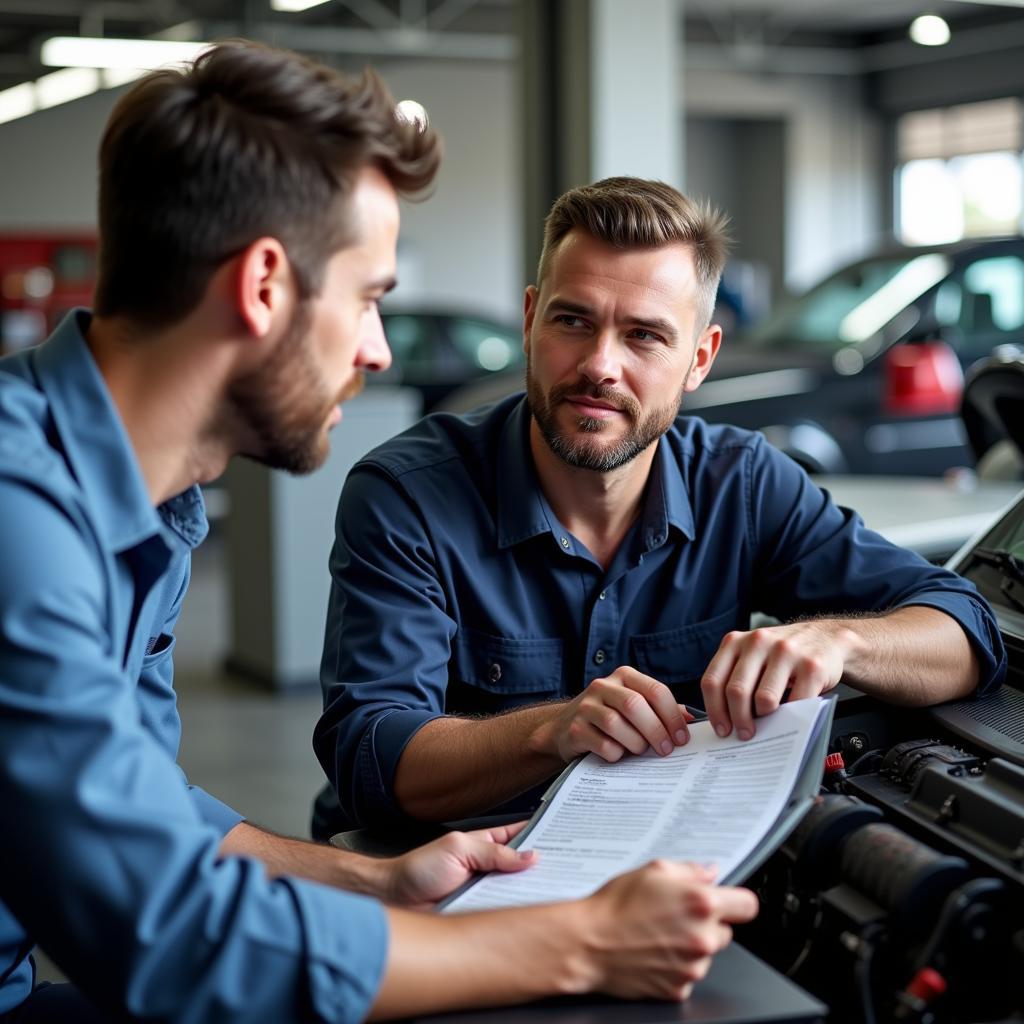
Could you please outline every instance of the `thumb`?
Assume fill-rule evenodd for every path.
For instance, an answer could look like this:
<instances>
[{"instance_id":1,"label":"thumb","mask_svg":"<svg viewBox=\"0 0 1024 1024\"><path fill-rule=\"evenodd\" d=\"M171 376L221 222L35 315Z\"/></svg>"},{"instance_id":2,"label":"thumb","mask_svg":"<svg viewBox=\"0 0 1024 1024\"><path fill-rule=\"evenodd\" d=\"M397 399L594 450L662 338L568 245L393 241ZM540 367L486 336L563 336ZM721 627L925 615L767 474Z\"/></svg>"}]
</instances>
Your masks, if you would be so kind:
<instances>
[{"instance_id":1,"label":"thumb","mask_svg":"<svg viewBox=\"0 0 1024 1024\"><path fill-rule=\"evenodd\" d=\"M519 851L486 839L474 837L470 846L466 850L465 863L473 870L484 872L492 871L511 872L521 871L534 863L537 855L534 851Z\"/></svg>"}]
</instances>

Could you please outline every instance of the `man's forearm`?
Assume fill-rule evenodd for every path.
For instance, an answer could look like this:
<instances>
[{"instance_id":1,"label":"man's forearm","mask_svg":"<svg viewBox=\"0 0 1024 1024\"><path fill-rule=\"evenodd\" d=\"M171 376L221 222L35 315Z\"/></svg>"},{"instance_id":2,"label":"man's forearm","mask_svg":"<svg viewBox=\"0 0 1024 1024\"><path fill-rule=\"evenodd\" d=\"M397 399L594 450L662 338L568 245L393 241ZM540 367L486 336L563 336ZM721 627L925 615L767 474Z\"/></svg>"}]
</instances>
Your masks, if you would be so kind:
<instances>
[{"instance_id":1,"label":"man's forearm","mask_svg":"<svg viewBox=\"0 0 1024 1024\"><path fill-rule=\"evenodd\" d=\"M387 890L389 877L386 861L358 855L329 846L281 836L243 821L228 832L222 840L219 851L222 856L240 855L252 857L263 862L270 876L291 875L383 899L389 898Z\"/></svg>"},{"instance_id":2,"label":"man's forearm","mask_svg":"<svg viewBox=\"0 0 1024 1024\"><path fill-rule=\"evenodd\" d=\"M964 631L955 620L943 612L927 606L908 606L878 617L833 620L857 636L845 666L844 681L868 693L896 703L921 706L938 703L967 696L977 687L979 668L977 657Z\"/></svg>"},{"instance_id":3,"label":"man's forearm","mask_svg":"<svg viewBox=\"0 0 1024 1024\"><path fill-rule=\"evenodd\" d=\"M554 746L551 727L564 702L543 704L481 719L443 718L430 721L416 733L405 748L397 768L394 785L396 799L405 812L422 820L446 821L484 812L558 773L565 765Z\"/></svg>"},{"instance_id":4,"label":"man's forearm","mask_svg":"<svg viewBox=\"0 0 1024 1024\"><path fill-rule=\"evenodd\" d=\"M506 1005L557 994L569 994L591 990L596 982L582 955L588 938L584 916L585 904L579 903L447 916L429 915L389 909L388 965L370 1019L374 1020L477 1007Z\"/></svg>"}]
</instances>

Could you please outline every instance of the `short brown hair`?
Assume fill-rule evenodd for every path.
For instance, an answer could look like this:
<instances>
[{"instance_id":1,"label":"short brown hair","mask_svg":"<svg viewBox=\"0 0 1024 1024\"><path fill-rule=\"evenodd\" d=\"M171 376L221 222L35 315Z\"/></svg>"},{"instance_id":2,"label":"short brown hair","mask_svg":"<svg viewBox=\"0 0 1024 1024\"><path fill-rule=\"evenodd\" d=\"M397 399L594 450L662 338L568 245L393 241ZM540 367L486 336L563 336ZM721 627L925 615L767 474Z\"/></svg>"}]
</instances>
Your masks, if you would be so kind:
<instances>
[{"instance_id":1,"label":"short brown hair","mask_svg":"<svg viewBox=\"0 0 1024 1024\"><path fill-rule=\"evenodd\" d=\"M195 309L218 266L260 237L273 236L285 246L303 298L319 290L328 257L353 239L345 207L357 174L367 165L378 166L401 194L412 195L430 185L440 160L440 139L434 131L397 117L393 99L379 76L369 69L360 77L349 77L299 55L243 40L231 40L213 47L182 68L156 70L140 80L115 105L100 148L100 264L94 304L99 315L121 315L151 327L170 326Z\"/></svg>"},{"instance_id":2,"label":"short brown hair","mask_svg":"<svg viewBox=\"0 0 1024 1024\"><path fill-rule=\"evenodd\" d=\"M571 230L579 228L595 238L619 248L654 248L674 243L684 243L692 248L700 302L699 314L700 330L707 326L713 313L717 290L728 252L727 217L706 200L694 201L664 182L628 177L610 177L589 185L570 189L555 202L545 221L544 241L537 274L538 287L544 281L557 246Z\"/></svg>"}]
</instances>

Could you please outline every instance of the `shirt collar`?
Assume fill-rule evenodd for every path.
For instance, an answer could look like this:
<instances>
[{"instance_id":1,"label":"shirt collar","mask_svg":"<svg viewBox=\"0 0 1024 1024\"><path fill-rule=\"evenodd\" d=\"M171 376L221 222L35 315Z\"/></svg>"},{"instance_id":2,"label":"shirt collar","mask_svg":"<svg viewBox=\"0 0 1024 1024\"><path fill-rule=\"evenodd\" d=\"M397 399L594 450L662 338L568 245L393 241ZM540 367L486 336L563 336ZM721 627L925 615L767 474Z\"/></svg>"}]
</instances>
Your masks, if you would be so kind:
<instances>
[{"instance_id":1,"label":"shirt collar","mask_svg":"<svg viewBox=\"0 0 1024 1024\"><path fill-rule=\"evenodd\" d=\"M65 318L51 337L33 353L34 372L47 399L56 431L68 463L92 511L105 543L114 551L127 550L155 534L166 534L165 525L181 541L192 548L199 544L209 528L199 487L193 487L154 509L132 446L104 381L84 338L91 318L86 310L74 310Z\"/></svg>"},{"instance_id":2,"label":"shirt collar","mask_svg":"<svg viewBox=\"0 0 1024 1024\"><path fill-rule=\"evenodd\" d=\"M498 546L503 549L544 533L550 533L561 544L562 530L542 493L532 460L529 437L530 413L525 396L512 410L501 432L498 456ZM695 538L693 513L680 462L674 457L665 437L659 440L651 470L642 515L641 538L644 552L659 546L667 539L669 526L675 526L689 541Z\"/></svg>"},{"instance_id":3,"label":"shirt collar","mask_svg":"<svg viewBox=\"0 0 1024 1024\"><path fill-rule=\"evenodd\" d=\"M498 469L498 546L503 549L546 532L554 533L546 501L541 491L530 451L529 428L531 415L525 395L512 410L501 431L497 463Z\"/></svg>"}]
</instances>

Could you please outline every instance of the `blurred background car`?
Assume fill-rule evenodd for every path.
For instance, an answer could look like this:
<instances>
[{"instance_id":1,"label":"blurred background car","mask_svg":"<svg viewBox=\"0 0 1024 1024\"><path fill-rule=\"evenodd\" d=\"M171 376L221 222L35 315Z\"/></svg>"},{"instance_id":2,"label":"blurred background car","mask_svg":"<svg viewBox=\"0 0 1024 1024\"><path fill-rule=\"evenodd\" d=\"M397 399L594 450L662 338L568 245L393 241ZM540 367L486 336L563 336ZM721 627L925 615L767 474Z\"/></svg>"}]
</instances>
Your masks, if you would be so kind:
<instances>
[{"instance_id":1,"label":"blurred background car","mask_svg":"<svg viewBox=\"0 0 1024 1024\"><path fill-rule=\"evenodd\" d=\"M684 401L684 409L706 419L763 431L770 441L813 473L934 475L976 463L959 415L965 373L994 352L1024 346L1024 238L1014 237L927 247L894 247L842 268L750 330L725 339L709 379ZM474 382L450 394L441 407L461 411L522 388L522 368Z\"/></svg>"},{"instance_id":2,"label":"blurred background car","mask_svg":"<svg viewBox=\"0 0 1024 1024\"><path fill-rule=\"evenodd\" d=\"M395 386L400 385L416 389L423 397L423 413L431 412L438 402L459 386L506 371L511 371L514 378L521 379L524 362L521 327L485 316L456 311L409 308L382 311L382 322L393 356L392 366L385 373L368 375L368 382Z\"/></svg>"}]
</instances>

